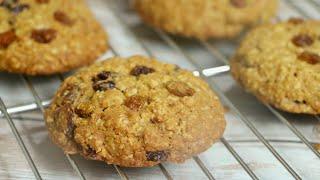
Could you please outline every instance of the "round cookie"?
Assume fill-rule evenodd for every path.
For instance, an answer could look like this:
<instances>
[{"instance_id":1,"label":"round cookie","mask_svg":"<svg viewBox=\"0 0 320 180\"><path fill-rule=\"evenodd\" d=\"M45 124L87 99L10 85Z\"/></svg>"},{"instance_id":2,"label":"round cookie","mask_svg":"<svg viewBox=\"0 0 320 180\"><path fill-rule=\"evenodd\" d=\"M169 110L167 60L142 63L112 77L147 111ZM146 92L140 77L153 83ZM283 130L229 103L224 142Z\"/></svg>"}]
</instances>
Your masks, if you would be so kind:
<instances>
[{"instance_id":1,"label":"round cookie","mask_svg":"<svg viewBox=\"0 0 320 180\"><path fill-rule=\"evenodd\" d=\"M109 164L115 164L128 167L139 167L152 166L164 161L181 162L207 149L222 136L225 128L223 109L217 97L205 82L188 71L180 69L174 65L161 63L155 60L139 56L135 56L125 59L116 57L93 65L88 68L83 69L73 76L65 80L55 96L53 102L46 112L46 122L51 139L67 153L72 154L78 153L89 159L104 161Z\"/></svg>"},{"instance_id":2,"label":"round cookie","mask_svg":"<svg viewBox=\"0 0 320 180\"><path fill-rule=\"evenodd\" d=\"M242 32L247 27L257 23L267 21L273 17L276 13L277 7L277 0L196 0L135 0L134 3L135 8L145 22L170 33L199 39L218 38L231 38L236 36Z\"/></svg>"},{"instance_id":3,"label":"round cookie","mask_svg":"<svg viewBox=\"0 0 320 180\"><path fill-rule=\"evenodd\" d=\"M106 51L107 47L107 40L106 33L94 17L83 0L2 0L0 3L0 70L9 72L26 74L31 75L47 75L61 72L65 72L78 67L90 64Z\"/></svg>"},{"instance_id":4,"label":"round cookie","mask_svg":"<svg viewBox=\"0 0 320 180\"><path fill-rule=\"evenodd\" d=\"M294 113L320 114L320 25L320 21L296 19L290 19L289 21L276 24L269 24L258 27L250 32L243 41L240 46L231 62L231 67L232 73L235 78L243 87L263 101L272 105L282 110Z\"/></svg>"}]
</instances>

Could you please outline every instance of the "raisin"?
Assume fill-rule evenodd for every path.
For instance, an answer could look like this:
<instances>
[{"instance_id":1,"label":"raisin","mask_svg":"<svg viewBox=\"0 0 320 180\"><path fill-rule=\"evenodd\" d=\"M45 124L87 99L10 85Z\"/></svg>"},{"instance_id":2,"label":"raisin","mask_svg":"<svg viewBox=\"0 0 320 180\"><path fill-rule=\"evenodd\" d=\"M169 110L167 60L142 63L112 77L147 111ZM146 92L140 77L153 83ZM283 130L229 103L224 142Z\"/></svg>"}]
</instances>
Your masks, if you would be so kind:
<instances>
[{"instance_id":1,"label":"raisin","mask_svg":"<svg viewBox=\"0 0 320 180\"><path fill-rule=\"evenodd\" d=\"M304 21L304 19L300 18L291 18L287 21L290 23L297 25L298 24L302 24Z\"/></svg>"},{"instance_id":2,"label":"raisin","mask_svg":"<svg viewBox=\"0 0 320 180\"><path fill-rule=\"evenodd\" d=\"M94 157L95 159L97 154L96 150L92 149L94 148L88 147L89 148L85 150L85 156L87 156L94 159Z\"/></svg>"},{"instance_id":3,"label":"raisin","mask_svg":"<svg viewBox=\"0 0 320 180\"><path fill-rule=\"evenodd\" d=\"M31 7L27 4L21 4L16 6L12 8L11 7L11 11L16 14L18 14L25 10L30 8Z\"/></svg>"},{"instance_id":4,"label":"raisin","mask_svg":"<svg viewBox=\"0 0 320 180\"><path fill-rule=\"evenodd\" d=\"M64 133L69 139L73 139L74 135L74 131L76 126L75 125L72 120L73 118L73 111L70 104L68 105L69 104L62 106L61 106L56 109L54 113L54 118L55 122L64 121L65 121L66 129ZM57 126L58 127L60 127L59 123Z\"/></svg>"},{"instance_id":5,"label":"raisin","mask_svg":"<svg viewBox=\"0 0 320 180\"><path fill-rule=\"evenodd\" d=\"M68 119L67 123L67 127L66 136L69 138L74 138L74 131L76 126L74 124L71 118L70 120Z\"/></svg>"},{"instance_id":6,"label":"raisin","mask_svg":"<svg viewBox=\"0 0 320 180\"><path fill-rule=\"evenodd\" d=\"M246 0L230 0L230 2L234 7L239 8L243 8L247 6Z\"/></svg>"},{"instance_id":7,"label":"raisin","mask_svg":"<svg viewBox=\"0 0 320 180\"><path fill-rule=\"evenodd\" d=\"M56 11L54 14L54 19L59 22L65 25L70 26L74 24L74 22L68 15L61 11Z\"/></svg>"},{"instance_id":8,"label":"raisin","mask_svg":"<svg viewBox=\"0 0 320 180\"><path fill-rule=\"evenodd\" d=\"M97 74L97 78L100 80L104 80L108 79L111 75L112 73L109 71L102 71L101 73Z\"/></svg>"},{"instance_id":9,"label":"raisin","mask_svg":"<svg viewBox=\"0 0 320 180\"><path fill-rule=\"evenodd\" d=\"M91 116L91 112L88 112L82 109L78 108L77 109L76 107L75 112L80 118L89 118Z\"/></svg>"},{"instance_id":10,"label":"raisin","mask_svg":"<svg viewBox=\"0 0 320 180\"><path fill-rule=\"evenodd\" d=\"M102 71L94 77L92 78L93 86L92 86L95 91L101 91L113 89L115 88L115 82L110 80L108 82L107 80L112 76L112 72L108 71Z\"/></svg>"},{"instance_id":11,"label":"raisin","mask_svg":"<svg viewBox=\"0 0 320 180\"><path fill-rule=\"evenodd\" d=\"M13 26L16 22L16 19L14 17L10 17L8 20L9 25Z\"/></svg>"},{"instance_id":12,"label":"raisin","mask_svg":"<svg viewBox=\"0 0 320 180\"><path fill-rule=\"evenodd\" d=\"M299 34L292 38L292 44L293 42L296 46L301 47L309 46L313 44L314 42L314 41L309 35L305 34Z\"/></svg>"},{"instance_id":13,"label":"raisin","mask_svg":"<svg viewBox=\"0 0 320 180\"><path fill-rule=\"evenodd\" d=\"M298 59L299 59L313 65L319 63L320 63L320 56L318 54L306 51L298 55Z\"/></svg>"},{"instance_id":14,"label":"raisin","mask_svg":"<svg viewBox=\"0 0 320 180\"><path fill-rule=\"evenodd\" d=\"M304 100L302 101L296 100L294 100L294 103L299 104L306 104L308 103Z\"/></svg>"},{"instance_id":15,"label":"raisin","mask_svg":"<svg viewBox=\"0 0 320 180\"><path fill-rule=\"evenodd\" d=\"M11 5L10 4L6 4L4 1L1 5L0 3L0 7L7 8L5 9L11 10Z\"/></svg>"},{"instance_id":16,"label":"raisin","mask_svg":"<svg viewBox=\"0 0 320 180\"><path fill-rule=\"evenodd\" d=\"M36 0L36 2L40 4L49 3L49 0Z\"/></svg>"},{"instance_id":17,"label":"raisin","mask_svg":"<svg viewBox=\"0 0 320 180\"><path fill-rule=\"evenodd\" d=\"M113 89L115 88L115 83L112 81L96 81L98 82L94 82L93 85L93 89L96 91L103 91Z\"/></svg>"},{"instance_id":18,"label":"raisin","mask_svg":"<svg viewBox=\"0 0 320 180\"><path fill-rule=\"evenodd\" d=\"M167 159L168 155L168 153L164 151L147 151L146 153L146 157L148 161L158 162L159 161L165 161Z\"/></svg>"},{"instance_id":19,"label":"raisin","mask_svg":"<svg viewBox=\"0 0 320 180\"><path fill-rule=\"evenodd\" d=\"M0 6L5 8L9 10L11 10L13 4L17 3L19 1L17 0L2 0L4 1L0 1Z\"/></svg>"},{"instance_id":20,"label":"raisin","mask_svg":"<svg viewBox=\"0 0 320 180\"><path fill-rule=\"evenodd\" d=\"M17 38L16 34L15 34L14 30L12 30L2 33L0 33L0 48L5 48L9 47L10 44L14 42Z\"/></svg>"},{"instance_id":21,"label":"raisin","mask_svg":"<svg viewBox=\"0 0 320 180\"><path fill-rule=\"evenodd\" d=\"M155 117L151 119L150 118L151 123L154 123L155 124L164 122L164 119L163 118Z\"/></svg>"},{"instance_id":22,"label":"raisin","mask_svg":"<svg viewBox=\"0 0 320 180\"><path fill-rule=\"evenodd\" d=\"M53 29L41 29L39 30L33 30L32 33L31 37L37 42L40 43L45 43L43 44L49 43L56 38L57 35L57 31Z\"/></svg>"},{"instance_id":23,"label":"raisin","mask_svg":"<svg viewBox=\"0 0 320 180\"><path fill-rule=\"evenodd\" d=\"M156 71L152 68L151 68L144 66L138 66L134 67L131 71L130 74L134 76L138 76L142 74L146 75L147 74L155 72Z\"/></svg>"},{"instance_id":24,"label":"raisin","mask_svg":"<svg viewBox=\"0 0 320 180\"><path fill-rule=\"evenodd\" d=\"M195 94L195 90L190 87L190 86L183 82L173 81L172 81L168 83L166 87L167 89L170 93L175 95L179 97L189 96L193 96Z\"/></svg>"},{"instance_id":25,"label":"raisin","mask_svg":"<svg viewBox=\"0 0 320 180\"><path fill-rule=\"evenodd\" d=\"M132 110L138 110L142 108L145 104L147 101L147 99L146 98L141 96L135 95L136 96L132 96L126 99L124 105L125 103L125 107L126 106Z\"/></svg>"}]
</instances>

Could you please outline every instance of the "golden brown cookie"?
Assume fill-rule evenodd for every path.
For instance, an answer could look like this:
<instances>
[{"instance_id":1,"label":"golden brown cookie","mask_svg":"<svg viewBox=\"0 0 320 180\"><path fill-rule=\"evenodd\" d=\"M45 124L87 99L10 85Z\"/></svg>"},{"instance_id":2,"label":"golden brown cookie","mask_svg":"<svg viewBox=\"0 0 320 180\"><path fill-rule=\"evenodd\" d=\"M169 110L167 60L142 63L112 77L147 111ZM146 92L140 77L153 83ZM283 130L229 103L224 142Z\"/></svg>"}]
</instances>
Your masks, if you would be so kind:
<instances>
[{"instance_id":1,"label":"golden brown cookie","mask_svg":"<svg viewBox=\"0 0 320 180\"><path fill-rule=\"evenodd\" d=\"M46 122L52 140L62 148L66 153L71 154L79 153L86 158L103 161L109 164L115 164L128 167L137 167L152 166L164 161L181 162L207 149L222 136L225 128L224 112L218 98L205 82L188 71L180 69L174 65L161 63L155 60L139 56L135 56L126 59L122 58L112 58L83 69L72 77L66 79L58 91L51 105L46 112Z\"/></svg>"},{"instance_id":2,"label":"golden brown cookie","mask_svg":"<svg viewBox=\"0 0 320 180\"><path fill-rule=\"evenodd\" d=\"M247 27L256 24L256 23L270 20L276 13L277 7L277 0L134 0L134 6L144 21L156 27L164 30L170 33L190 37L201 39L216 38L231 38L236 36L242 32Z\"/></svg>"},{"instance_id":3,"label":"golden brown cookie","mask_svg":"<svg viewBox=\"0 0 320 180\"><path fill-rule=\"evenodd\" d=\"M0 2L0 70L16 73L20 73L32 75L47 75L61 72L65 72L78 67L90 64L96 60L96 58L106 51L107 47L107 39L106 34L101 26L95 19L83 0L5 0Z\"/></svg>"},{"instance_id":4,"label":"golden brown cookie","mask_svg":"<svg viewBox=\"0 0 320 180\"><path fill-rule=\"evenodd\" d=\"M258 27L248 34L240 46L236 54L232 60L231 65L232 72L236 80L250 92L254 94L263 101L285 111L296 113L320 114L320 21L296 19L292 19L288 21L276 24L265 25Z\"/></svg>"}]
</instances>

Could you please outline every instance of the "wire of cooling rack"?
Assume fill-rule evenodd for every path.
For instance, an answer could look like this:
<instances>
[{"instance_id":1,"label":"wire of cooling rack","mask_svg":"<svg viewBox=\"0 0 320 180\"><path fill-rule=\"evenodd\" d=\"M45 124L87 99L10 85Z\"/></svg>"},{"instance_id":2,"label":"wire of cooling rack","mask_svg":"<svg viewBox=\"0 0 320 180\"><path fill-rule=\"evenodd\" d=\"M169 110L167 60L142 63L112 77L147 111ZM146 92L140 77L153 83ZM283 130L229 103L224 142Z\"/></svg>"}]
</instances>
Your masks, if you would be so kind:
<instances>
[{"instance_id":1,"label":"wire of cooling rack","mask_svg":"<svg viewBox=\"0 0 320 180\"><path fill-rule=\"evenodd\" d=\"M12 119L7 111L6 107L2 99L0 97L0 103L1 111L2 111L4 115L7 120L8 124L9 124L12 131L20 147L26 158L28 163L32 170L37 180L38 178L38 180L42 179L40 174L33 160L24 143L21 136L20 135Z\"/></svg>"},{"instance_id":2,"label":"wire of cooling rack","mask_svg":"<svg viewBox=\"0 0 320 180\"><path fill-rule=\"evenodd\" d=\"M5 117L10 127L34 174L37 179L42 179L40 174L21 137L12 120L11 114L35 109L39 109L44 113L44 107L50 103L50 100L41 100L30 79L26 76L22 76L29 90L33 95L35 102L29 104L7 108L0 96L0 108L1 110L0 117ZM210 74L210 69L200 71L199 75L212 83L210 83L225 103L232 109L257 137L269 150L291 174L295 179L302 179L299 175L277 152L264 137L254 126L232 103L214 83L207 77L215 74L216 73ZM282 122L316 155L320 157L319 153L298 129L277 110L269 105L265 106ZM200 41L200 42L215 58L227 64L218 70L217 67L213 67L220 72L224 72L229 71L228 60L218 49L208 42ZM246 172L247 172L252 179L258 179L255 174L241 157L233 148L225 138L222 138L221 141ZM185 52L178 45L171 37L159 30L154 31L171 47L186 57L184 58L195 65L194 60ZM199 157L195 156L194 159L201 169L209 179L214 179L214 177L203 163ZM66 155L68 161L81 179L86 179L82 172L74 160L68 155ZM309 15L290 0L285 0L286 3L305 17L310 18ZM119 176L123 179L128 179L128 177L120 167L113 165ZM158 165L167 179L172 179L172 177L162 164ZM153 56L149 48L145 46L138 36L135 36L138 41L147 53L151 56ZM313 0L308 0L311 4L315 6L320 10L320 3ZM127 30L134 34L119 17L118 19ZM117 52L111 47L111 48L116 56ZM63 76L59 75L60 80L63 80ZM319 116L314 116L319 120L320 120Z\"/></svg>"},{"instance_id":3,"label":"wire of cooling rack","mask_svg":"<svg viewBox=\"0 0 320 180\"><path fill-rule=\"evenodd\" d=\"M38 108L37 104L35 103L29 103L27 104L19 105L11 107L9 107L7 108L7 112L10 114L14 114L22 112L30 111ZM43 101L42 102L42 106L46 107L47 106L50 104L50 100L45 100ZM4 115L4 114L2 111L0 114L0 117L3 117Z\"/></svg>"}]
</instances>

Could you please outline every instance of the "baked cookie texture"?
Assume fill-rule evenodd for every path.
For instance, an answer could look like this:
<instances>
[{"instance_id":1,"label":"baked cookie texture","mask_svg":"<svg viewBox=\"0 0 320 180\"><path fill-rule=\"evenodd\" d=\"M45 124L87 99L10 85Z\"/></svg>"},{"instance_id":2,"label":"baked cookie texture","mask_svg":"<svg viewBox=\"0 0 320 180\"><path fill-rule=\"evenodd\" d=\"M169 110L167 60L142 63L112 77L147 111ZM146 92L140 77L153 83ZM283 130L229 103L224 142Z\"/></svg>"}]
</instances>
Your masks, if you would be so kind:
<instances>
[{"instance_id":1,"label":"baked cookie texture","mask_svg":"<svg viewBox=\"0 0 320 180\"><path fill-rule=\"evenodd\" d=\"M96 58L106 51L107 47L107 36L101 25L98 23L83 0L2 0L0 3L0 70L16 73L21 73L31 75L47 75L61 72L65 72L78 67L90 64L96 60Z\"/></svg>"},{"instance_id":2,"label":"baked cookie texture","mask_svg":"<svg viewBox=\"0 0 320 180\"><path fill-rule=\"evenodd\" d=\"M240 46L231 62L231 67L232 73L236 80L246 89L256 95L259 99L276 107L282 110L294 113L320 114L320 25L320 21L312 20L290 19L289 21L276 24L269 24L258 27L250 32L243 41Z\"/></svg>"},{"instance_id":3,"label":"baked cookie texture","mask_svg":"<svg viewBox=\"0 0 320 180\"><path fill-rule=\"evenodd\" d=\"M237 36L246 28L255 24L268 21L276 14L277 8L277 0L173 0L135 0L134 3L135 8L145 22L170 33L199 39L218 38L231 38Z\"/></svg>"},{"instance_id":4,"label":"baked cookie texture","mask_svg":"<svg viewBox=\"0 0 320 180\"><path fill-rule=\"evenodd\" d=\"M83 69L73 76L66 79L55 96L51 105L46 112L46 123L52 140L68 154L74 154L78 153L89 159L104 161L109 164L115 164L127 167L139 167L152 166L164 161L181 162L207 149L223 135L225 124L223 109L217 96L213 93L205 82L188 71L181 69L174 65L166 64L140 56L134 56L126 59L117 57L92 65L88 68Z\"/></svg>"}]
</instances>

